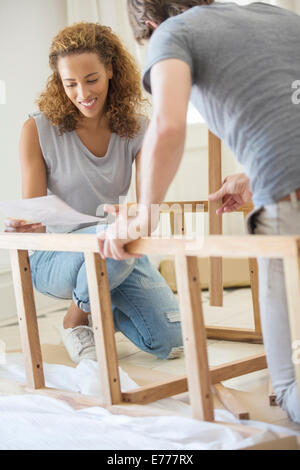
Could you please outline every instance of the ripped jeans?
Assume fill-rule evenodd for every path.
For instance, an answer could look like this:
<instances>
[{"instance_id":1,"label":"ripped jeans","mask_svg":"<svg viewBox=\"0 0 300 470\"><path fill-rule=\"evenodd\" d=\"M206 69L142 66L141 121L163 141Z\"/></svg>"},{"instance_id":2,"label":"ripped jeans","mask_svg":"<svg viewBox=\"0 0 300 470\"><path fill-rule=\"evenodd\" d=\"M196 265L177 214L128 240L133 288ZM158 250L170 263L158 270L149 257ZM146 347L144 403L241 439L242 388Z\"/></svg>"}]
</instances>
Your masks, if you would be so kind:
<instances>
[{"instance_id":1,"label":"ripped jeans","mask_svg":"<svg viewBox=\"0 0 300 470\"><path fill-rule=\"evenodd\" d=\"M292 356L291 337L290 332L283 263L282 259L275 259L259 258L258 262L259 270L259 295L261 319L264 342L268 366L273 388L277 398L277 402L293 421L300 424L300 406ZM247 217L247 225L248 233L263 235L291 235L300 234L300 201L281 201L255 210Z\"/></svg>"},{"instance_id":2,"label":"ripped jeans","mask_svg":"<svg viewBox=\"0 0 300 470\"><path fill-rule=\"evenodd\" d=\"M120 331L139 348L162 359L168 358L178 348L183 346L182 338L179 307L175 296L159 272L144 255L141 259L131 259L127 261L106 260L111 296L114 323L116 331ZM88 287L84 257L83 253L46 251L36 251L30 257L30 262L34 287L43 294L57 298L70 299L83 311L89 313L90 309ZM91 226L71 233L95 233L99 232L99 226ZM102 226L102 230L106 227Z\"/></svg>"}]
</instances>

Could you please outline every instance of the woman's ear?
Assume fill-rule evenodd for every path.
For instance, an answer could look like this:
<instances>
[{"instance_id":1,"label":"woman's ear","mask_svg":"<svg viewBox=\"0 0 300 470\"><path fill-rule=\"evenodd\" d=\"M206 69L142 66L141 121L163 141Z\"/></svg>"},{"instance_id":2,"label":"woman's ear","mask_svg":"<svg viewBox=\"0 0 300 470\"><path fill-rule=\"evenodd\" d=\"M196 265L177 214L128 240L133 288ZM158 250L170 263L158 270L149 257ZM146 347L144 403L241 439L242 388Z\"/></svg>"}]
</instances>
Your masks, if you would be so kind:
<instances>
[{"instance_id":1,"label":"woman's ear","mask_svg":"<svg viewBox=\"0 0 300 470\"><path fill-rule=\"evenodd\" d=\"M152 30L153 30L157 29L158 25L158 24L153 21L149 20L145 20L147 21L145 22L148 27Z\"/></svg>"}]
</instances>

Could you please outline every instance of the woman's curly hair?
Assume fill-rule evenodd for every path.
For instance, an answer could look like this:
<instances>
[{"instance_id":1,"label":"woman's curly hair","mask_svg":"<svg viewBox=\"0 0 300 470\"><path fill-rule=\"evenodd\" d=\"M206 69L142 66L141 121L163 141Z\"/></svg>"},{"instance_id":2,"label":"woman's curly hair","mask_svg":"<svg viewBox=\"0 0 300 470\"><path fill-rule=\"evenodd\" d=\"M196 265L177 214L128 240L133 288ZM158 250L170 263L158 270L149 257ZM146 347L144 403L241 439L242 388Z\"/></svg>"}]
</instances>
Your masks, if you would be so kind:
<instances>
[{"instance_id":1,"label":"woman's curly hair","mask_svg":"<svg viewBox=\"0 0 300 470\"><path fill-rule=\"evenodd\" d=\"M203 6L212 4L215 0L127 0L127 4L129 16L129 20L136 40L140 43L150 38L153 31L146 23L146 21L152 21L159 25L170 17L180 14L193 7L202 5Z\"/></svg>"},{"instance_id":2,"label":"woman's curly hair","mask_svg":"<svg viewBox=\"0 0 300 470\"><path fill-rule=\"evenodd\" d=\"M89 52L96 53L106 68L111 64L113 69L113 76L110 81L106 105L106 114L111 132L115 133L122 137L133 138L140 129L139 118L147 102L143 97L140 82L140 72L134 59L125 48L117 36L112 32L111 28L95 23L81 22L65 28L53 39L49 56L49 63L53 73L48 79L45 91L41 93L37 101L38 108L47 117L51 124L58 127L61 134L75 130L81 118L81 113L66 95L57 66L59 58L72 54L77 54Z\"/></svg>"}]
</instances>

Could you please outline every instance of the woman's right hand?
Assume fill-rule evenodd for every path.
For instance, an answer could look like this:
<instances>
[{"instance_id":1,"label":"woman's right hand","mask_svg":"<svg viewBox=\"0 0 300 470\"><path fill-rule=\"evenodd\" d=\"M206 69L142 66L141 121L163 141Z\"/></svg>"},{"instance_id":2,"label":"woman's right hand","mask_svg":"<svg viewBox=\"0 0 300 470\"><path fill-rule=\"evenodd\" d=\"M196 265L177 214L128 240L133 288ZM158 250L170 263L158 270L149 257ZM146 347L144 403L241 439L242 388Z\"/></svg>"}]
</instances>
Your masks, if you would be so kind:
<instances>
[{"instance_id":1,"label":"woman's right hand","mask_svg":"<svg viewBox=\"0 0 300 470\"><path fill-rule=\"evenodd\" d=\"M4 222L5 228L4 232L17 233L41 233L45 232L45 227L40 223L29 223L28 224L26 220L19 219L7 218Z\"/></svg>"}]
</instances>

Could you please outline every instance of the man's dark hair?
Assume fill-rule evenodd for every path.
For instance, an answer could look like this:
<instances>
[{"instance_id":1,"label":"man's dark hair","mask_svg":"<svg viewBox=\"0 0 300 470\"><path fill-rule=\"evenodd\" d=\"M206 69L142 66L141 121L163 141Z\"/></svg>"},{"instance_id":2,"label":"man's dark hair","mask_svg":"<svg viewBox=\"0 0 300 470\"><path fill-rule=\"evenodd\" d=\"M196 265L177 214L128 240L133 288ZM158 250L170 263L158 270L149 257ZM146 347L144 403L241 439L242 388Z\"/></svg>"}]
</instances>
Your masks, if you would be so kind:
<instances>
[{"instance_id":1,"label":"man's dark hair","mask_svg":"<svg viewBox=\"0 0 300 470\"><path fill-rule=\"evenodd\" d=\"M211 5L215 0L127 0L129 18L134 34L136 40L140 43L144 40L149 39L153 31L146 23L146 21L152 21L159 25L168 18L180 14L193 7L201 5Z\"/></svg>"}]
</instances>

